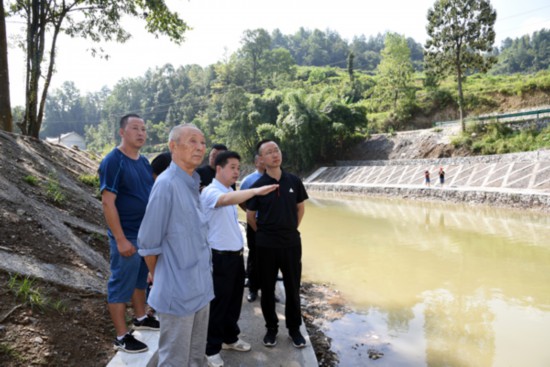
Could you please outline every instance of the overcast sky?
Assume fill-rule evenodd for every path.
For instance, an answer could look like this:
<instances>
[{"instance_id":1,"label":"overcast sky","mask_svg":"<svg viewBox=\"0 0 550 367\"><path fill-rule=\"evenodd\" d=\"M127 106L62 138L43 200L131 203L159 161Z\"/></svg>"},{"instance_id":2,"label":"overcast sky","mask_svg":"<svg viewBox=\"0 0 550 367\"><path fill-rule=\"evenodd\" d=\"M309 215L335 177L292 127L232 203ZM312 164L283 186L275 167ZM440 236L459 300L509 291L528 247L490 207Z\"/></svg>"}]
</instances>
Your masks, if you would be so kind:
<instances>
[{"instance_id":1,"label":"overcast sky","mask_svg":"<svg viewBox=\"0 0 550 367\"><path fill-rule=\"evenodd\" d=\"M97 91L104 85L111 87L121 78L142 76L147 69L170 63L175 66L190 64L205 66L215 63L239 48L242 35L246 29L264 28L270 32L278 27L285 34L293 34L301 27L311 30L315 29L336 31L343 38L349 41L355 36L363 35L367 37L388 31L396 32L422 43L426 40L427 10L434 5L434 0L384 0L380 1L348 0L331 1L325 0L279 0L275 1L255 0L166 0L171 10L177 10L180 15L193 29L186 34L186 42L180 46L172 44L165 38L157 39L143 31L143 23L133 20L126 21L133 38L125 44L102 44L111 57L107 60L91 57L88 50L93 45L81 40L62 37L58 42L57 72L52 78L52 87L56 88L66 81L73 81L82 93ZM492 0L491 3L497 12L496 30L498 47L506 37L515 38L545 28L550 29L550 2L546 0ZM24 104L24 57L22 52L10 44L9 50L10 76L12 106ZM21 34L21 24L8 19L8 43L14 35Z\"/></svg>"}]
</instances>

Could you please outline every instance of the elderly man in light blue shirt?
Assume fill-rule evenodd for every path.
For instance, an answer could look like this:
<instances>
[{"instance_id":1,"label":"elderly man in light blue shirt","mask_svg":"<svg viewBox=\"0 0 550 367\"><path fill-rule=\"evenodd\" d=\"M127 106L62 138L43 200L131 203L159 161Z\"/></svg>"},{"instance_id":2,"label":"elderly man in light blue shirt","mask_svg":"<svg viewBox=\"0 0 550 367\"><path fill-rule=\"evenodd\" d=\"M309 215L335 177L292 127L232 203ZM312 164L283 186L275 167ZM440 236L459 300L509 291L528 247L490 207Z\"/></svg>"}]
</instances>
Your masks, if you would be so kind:
<instances>
[{"instance_id":1,"label":"elderly man in light blue shirt","mask_svg":"<svg viewBox=\"0 0 550 367\"><path fill-rule=\"evenodd\" d=\"M260 187L255 189L235 191L231 187L239 177L240 157L238 153L231 151L223 151L218 154L215 161L216 174L211 184L202 190L201 203L208 222L208 242L212 251L213 273L215 298L211 301L206 352L208 367L222 367L224 363L219 353L221 349L232 350L243 352L249 351L252 346L239 338L240 330L238 325L241 309L244 286L244 268L243 251L244 241L239 225L236 205L249 199L255 195L264 195L276 189L277 184Z\"/></svg>"},{"instance_id":2,"label":"elderly man in light blue shirt","mask_svg":"<svg viewBox=\"0 0 550 367\"><path fill-rule=\"evenodd\" d=\"M198 128L190 124L183 124L173 128L169 137L169 146L172 156L172 163L155 181L138 235L139 247L139 254L144 257L153 279L153 286L147 302L158 312L160 323L160 333L158 355L158 366L203 366L206 342L209 308L209 303L214 297L211 267L211 256L207 241L207 227L206 218L201 210L199 196L199 177L195 170L202 161L205 151L205 137Z\"/></svg>"}]
</instances>

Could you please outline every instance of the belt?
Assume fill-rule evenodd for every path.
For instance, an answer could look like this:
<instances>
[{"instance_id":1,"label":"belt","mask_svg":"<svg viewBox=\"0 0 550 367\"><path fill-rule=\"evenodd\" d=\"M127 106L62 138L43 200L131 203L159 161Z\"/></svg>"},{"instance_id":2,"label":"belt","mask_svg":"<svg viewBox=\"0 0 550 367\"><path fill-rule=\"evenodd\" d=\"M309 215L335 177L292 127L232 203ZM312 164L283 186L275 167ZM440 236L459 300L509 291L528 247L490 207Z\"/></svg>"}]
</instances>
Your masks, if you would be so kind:
<instances>
[{"instance_id":1,"label":"belt","mask_svg":"<svg viewBox=\"0 0 550 367\"><path fill-rule=\"evenodd\" d=\"M242 256L243 254L243 249L235 251L224 251L213 249L212 248L212 253L220 255L235 255Z\"/></svg>"}]
</instances>

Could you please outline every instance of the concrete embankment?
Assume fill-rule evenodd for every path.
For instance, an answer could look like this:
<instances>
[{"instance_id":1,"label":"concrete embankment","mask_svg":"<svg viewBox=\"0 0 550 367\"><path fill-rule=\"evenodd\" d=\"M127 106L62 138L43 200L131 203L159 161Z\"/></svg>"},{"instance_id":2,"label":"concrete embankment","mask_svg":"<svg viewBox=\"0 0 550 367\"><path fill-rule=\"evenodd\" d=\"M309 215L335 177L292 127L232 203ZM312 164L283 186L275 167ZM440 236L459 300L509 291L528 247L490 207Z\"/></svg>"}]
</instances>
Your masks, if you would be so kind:
<instances>
[{"instance_id":1,"label":"concrete embankment","mask_svg":"<svg viewBox=\"0 0 550 367\"><path fill-rule=\"evenodd\" d=\"M540 151L500 155L452 158L374 161L352 161L338 162L337 167L321 167L304 181L308 190L330 192L397 196L407 198L420 198L535 209L550 211L550 150L538 150ZM424 183L424 173L427 169L431 174L431 186L427 187ZM440 186L438 173L441 166L445 172L445 184Z\"/></svg>"}]
</instances>

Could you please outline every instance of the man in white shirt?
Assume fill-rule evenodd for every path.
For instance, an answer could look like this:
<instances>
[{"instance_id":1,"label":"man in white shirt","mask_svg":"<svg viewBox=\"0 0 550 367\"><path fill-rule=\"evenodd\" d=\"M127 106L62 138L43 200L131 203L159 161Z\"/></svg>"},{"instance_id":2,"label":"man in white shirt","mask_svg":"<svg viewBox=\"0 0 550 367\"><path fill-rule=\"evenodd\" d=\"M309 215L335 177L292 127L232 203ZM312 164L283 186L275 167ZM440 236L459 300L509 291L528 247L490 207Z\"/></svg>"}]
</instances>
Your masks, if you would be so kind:
<instances>
[{"instance_id":1,"label":"man in white shirt","mask_svg":"<svg viewBox=\"0 0 550 367\"><path fill-rule=\"evenodd\" d=\"M269 185L254 189L234 191L232 187L239 177L240 157L238 153L230 151L223 151L218 154L215 161L216 175L212 183L201 192L201 205L208 222L208 240L212 253L214 291L215 299L211 300L206 352L209 367L223 367L223 361L219 353L221 349L241 351L250 351L250 344L238 338L240 331L238 324L241 310L245 275L243 252L244 241L239 225L236 205L247 200L256 195L264 195L276 189L278 185Z\"/></svg>"}]
</instances>

